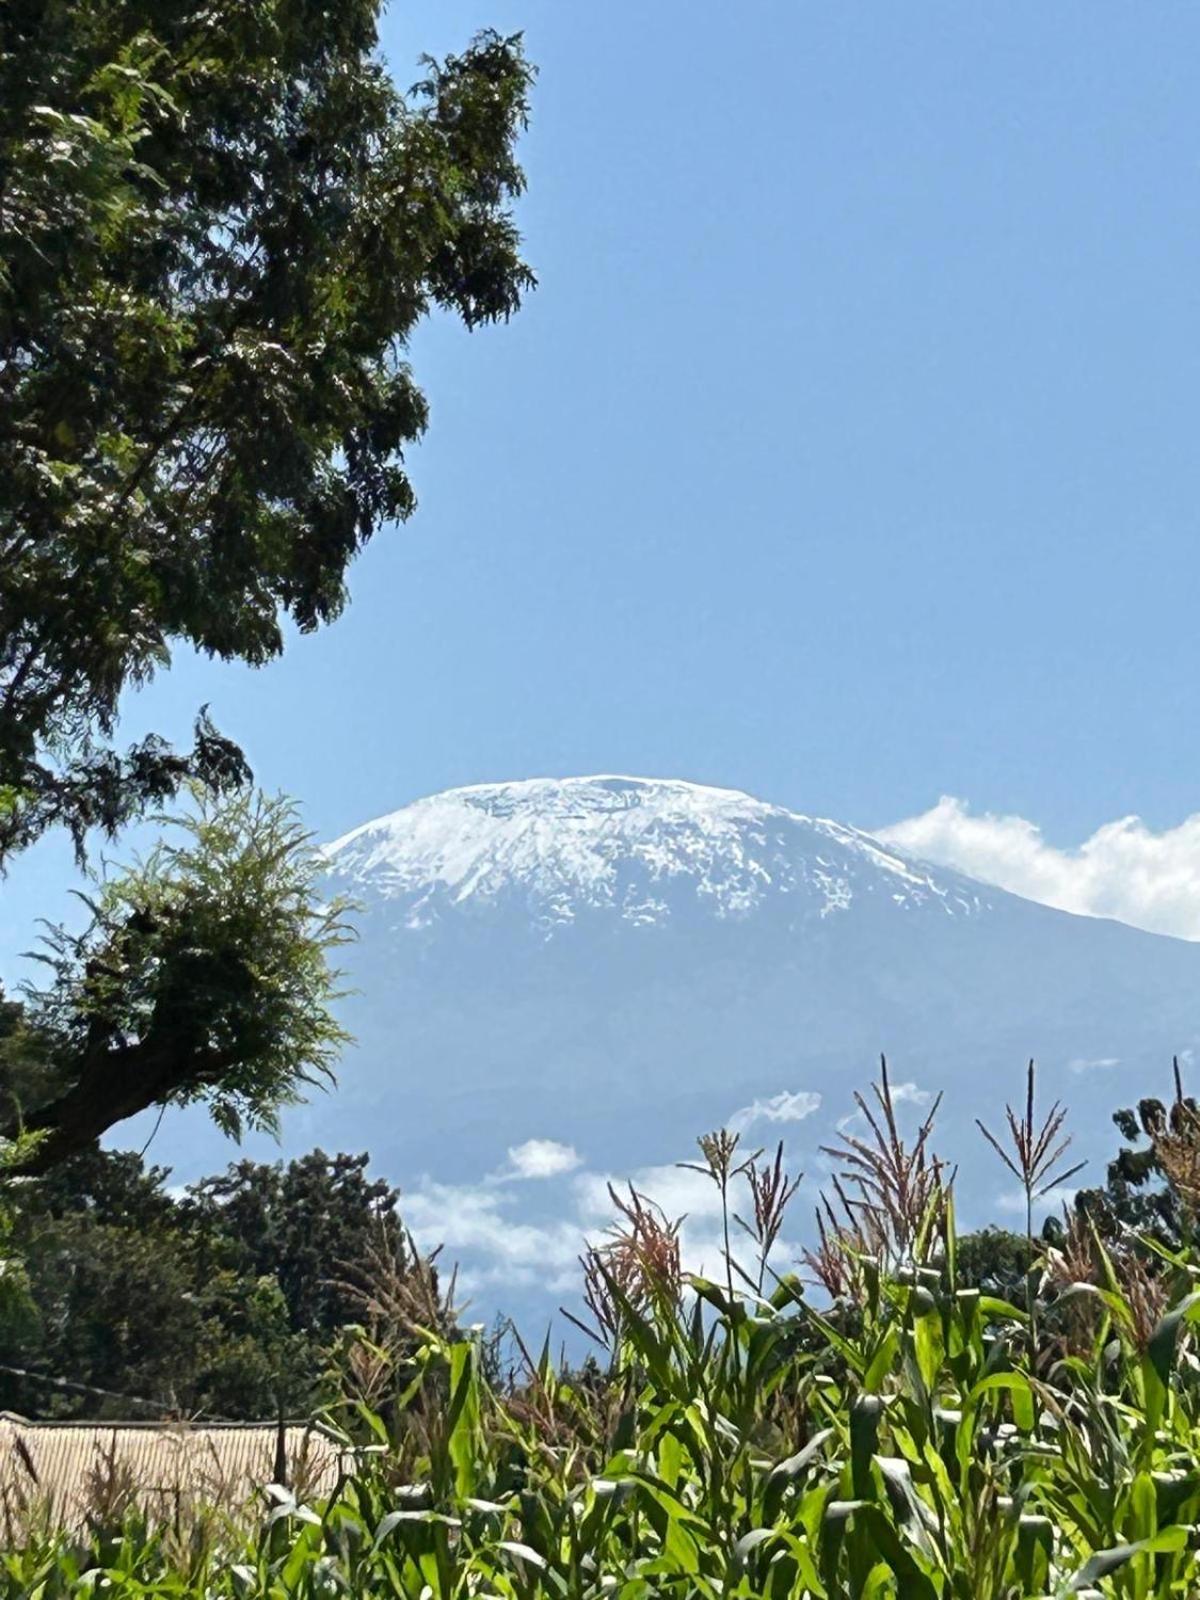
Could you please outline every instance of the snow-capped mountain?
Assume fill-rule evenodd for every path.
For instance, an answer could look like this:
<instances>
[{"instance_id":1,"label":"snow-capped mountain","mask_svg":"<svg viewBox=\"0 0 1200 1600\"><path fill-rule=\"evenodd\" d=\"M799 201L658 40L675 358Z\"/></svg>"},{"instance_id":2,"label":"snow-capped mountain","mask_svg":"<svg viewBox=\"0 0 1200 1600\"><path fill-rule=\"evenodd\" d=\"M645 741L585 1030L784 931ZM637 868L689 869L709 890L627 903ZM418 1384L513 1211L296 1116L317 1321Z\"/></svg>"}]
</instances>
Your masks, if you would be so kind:
<instances>
[{"instance_id":1,"label":"snow-capped mountain","mask_svg":"<svg viewBox=\"0 0 1200 1600\"><path fill-rule=\"evenodd\" d=\"M731 1122L755 1145L786 1136L792 1157L817 1181L828 1144L885 1050L909 1114L945 1090L939 1144L960 1167L960 1205L968 1216L1004 1219L1008 1180L973 1128L976 1115L995 1121L1019 1090L1025 1060L1038 1057L1045 1105L1062 1096L1097 1179L1114 1143L1110 1112L1144 1095L1168 1091L1171 1054L1200 1046L1200 946L1050 909L915 859L844 824L799 815L739 793L674 781L595 777L486 785L437 794L356 829L326 848L330 886L358 903L359 941L347 951L346 1023L358 1041L345 1058L337 1090L285 1120L285 1148L370 1149L378 1170L403 1186L421 1241L441 1239L475 1278L480 1307L511 1306L521 1282L568 1276L584 1226L604 1213L604 1177L637 1174L694 1215L703 1198L671 1186L696 1133ZM154 1148L186 1179L229 1158L194 1117L171 1122Z\"/></svg>"},{"instance_id":2,"label":"snow-capped mountain","mask_svg":"<svg viewBox=\"0 0 1200 1600\"><path fill-rule=\"evenodd\" d=\"M356 829L328 848L333 875L405 906L408 927L418 930L447 913L516 897L547 933L592 911L612 912L634 924L662 923L682 900L693 900L716 918L748 918L770 898L790 897L799 916L849 911L856 896L883 897L905 909L934 903L949 915L969 915L982 909L979 886L950 874L939 877L859 831L828 820L800 816L741 793L676 781L604 776L567 780L538 780L456 789L427 799Z\"/></svg>"}]
</instances>

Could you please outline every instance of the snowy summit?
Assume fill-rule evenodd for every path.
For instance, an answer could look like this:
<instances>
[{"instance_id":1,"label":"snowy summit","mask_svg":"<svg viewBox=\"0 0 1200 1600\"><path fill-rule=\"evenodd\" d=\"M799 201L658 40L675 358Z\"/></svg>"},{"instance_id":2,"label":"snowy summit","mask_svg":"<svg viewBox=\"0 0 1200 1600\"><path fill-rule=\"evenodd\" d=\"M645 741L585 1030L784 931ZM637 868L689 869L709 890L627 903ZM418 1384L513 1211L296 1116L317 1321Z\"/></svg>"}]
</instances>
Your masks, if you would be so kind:
<instances>
[{"instance_id":1,"label":"snowy summit","mask_svg":"<svg viewBox=\"0 0 1200 1600\"><path fill-rule=\"evenodd\" d=\"M699 903L717 918L746 917L769 898L789 896L820 917L847 910L858 895L885 898L901 909L933 904L954 915L982 910L978 884L929 868L855 829L827 820L803 816L734 791L680 781L619 776L568 777L453 788L356 828L327 848L333 877L383 898L408 902L408 926L423 927L445 908L470 906L519 896L535 922L550 929L572 922L585 911L607 910L636 925L664 922L685 902Z\"/></svg>"}]
</instances>

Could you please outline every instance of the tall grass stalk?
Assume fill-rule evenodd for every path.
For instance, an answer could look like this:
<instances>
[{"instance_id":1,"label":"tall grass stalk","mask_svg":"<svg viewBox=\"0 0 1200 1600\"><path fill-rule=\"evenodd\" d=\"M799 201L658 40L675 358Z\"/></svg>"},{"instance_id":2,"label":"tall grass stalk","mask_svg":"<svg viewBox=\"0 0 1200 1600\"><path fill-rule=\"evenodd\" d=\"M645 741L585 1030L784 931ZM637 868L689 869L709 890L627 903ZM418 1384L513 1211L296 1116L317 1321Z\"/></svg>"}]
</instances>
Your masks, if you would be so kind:
<instances>
[{"instance_id":1,"label":"tall grass stalk","mask_svg":"<svg viewBox=\"0 0 1200 1600\"><path fill-rule=\"evenodd\" d=\"M1036 1344L1037 1330L1037 1297L1034 1280L1035 1241L1034 1234L1034 1204L1079 1173L1087 1163L1083 1161L1064 1167L1062 1162L1072 1143L1072 1135L1063 1133L1067 1115L1067 1109L1056 1101L1039 1125L1035 1117L1036 1065L1031 1058L1027 1068L1025 1107L1019 1118L1011 1105L1005 1107L1009 1146L1008 1150L980 1119L976 1119L977 1125L986 1140L1021 1186L1024 1202L1028 1264L1026 1292L1031 1338Z\"/></svg>"}]
</instances>

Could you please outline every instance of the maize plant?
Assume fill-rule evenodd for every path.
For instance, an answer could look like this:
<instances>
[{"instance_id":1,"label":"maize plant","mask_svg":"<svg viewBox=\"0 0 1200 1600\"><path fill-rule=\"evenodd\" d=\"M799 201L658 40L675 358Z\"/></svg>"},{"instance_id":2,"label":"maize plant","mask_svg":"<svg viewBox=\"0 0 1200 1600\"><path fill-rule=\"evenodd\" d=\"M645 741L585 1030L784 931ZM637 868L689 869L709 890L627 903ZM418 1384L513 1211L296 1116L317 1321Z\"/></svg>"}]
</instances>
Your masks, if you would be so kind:
<instances>
[{"instance_id":1,"label":"maize plant","mask_svg":"<svg viewBox=\"0 0 1200 1600\"><path fill-rule=\"evenodd\" d=\"M903 1146L883 1080L873 1138L855 1142L836 1206L826 1208L819 1264L838 1258L834 1295L770 1265L779 1231L774 1198L795 1192L778 1163L758 1169L756 1223L742 1226L762 1252L750 1269L730 1255L719 1281L681 1270L677 1228L636 1194L620 1203L621 1226L585 1257L592 1331L602 1353L579 1368L556 1368L546 1348L508 1382L489 1378L481 1338L432 1331L377 1360L394 1364L386 1403L349 1392L327 1421L341 1432L343 1473L325 1501L272 1485L250 1524L212 1519L196 1529L151 1524L136 1515L86 1532L35 1528L3 1557L0 1594L48 1600L89 1592L113 1597L206 1596L243 1600L394 1597L398 1600L645 1600L665 1596L726 1600L1010 1600L1020 1597L1106 1596L1148 1600L1200 1595L1200 1367L1192 1334L1200 1315L1200 1253L1139 1240L1114 1246L1096 1235L1038 1263L1026 1306L1007 1302L959 1280L951 1177L924 1149ZM712 1138L700 1147L723 1194L734 1163L757 1161Z\"/></svg>"}]
</instances>

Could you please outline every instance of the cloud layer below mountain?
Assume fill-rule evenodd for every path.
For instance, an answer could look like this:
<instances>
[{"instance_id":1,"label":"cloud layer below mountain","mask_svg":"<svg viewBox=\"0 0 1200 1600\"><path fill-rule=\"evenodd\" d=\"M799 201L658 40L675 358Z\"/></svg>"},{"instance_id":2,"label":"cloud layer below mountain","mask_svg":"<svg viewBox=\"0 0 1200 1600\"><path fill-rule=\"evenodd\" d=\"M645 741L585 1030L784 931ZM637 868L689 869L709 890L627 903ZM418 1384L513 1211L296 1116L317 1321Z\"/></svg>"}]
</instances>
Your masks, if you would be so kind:
<instances>
[{"instance_id":1,"label":"cloud layer below mountain","mask_svg":"<svg viewBox=\"0 0 1200 1600\"><path fill-rule=\"evenodd\" d=\"M1103 825L1076 849L1060 849L1047 842L1036 824L1015 815L972 814L965 801L945 795L929 811L875 831L877 836L938 865L948 866L1035 901L1073 913L1113 918L1148 931L1200 941L1200 812L1158 833L1134 815Z\"/></svg>"},{"instance_id":2,"label":"cloud layer below mountain","mask_svg":"<svg viewBox=\"0 0 1200 1600\"><path fill-rule=\"evenodd\" d=\"M652 1204L666 1222L678 1222L684 1270L710 1275L723 1273L722 1200L713 1179L700 1170L701 1156L694 1150L679 1161L624 1172L591 1167L573 1147L547 1138L531 1138L509 1150L507 1163L475 1183L443 1184L427 1176L404 1195L404 1218L420 1249L443 1250L458 1269L457 1288L470 1296L500 1284L508 1290L534 1287L571 1300L579 1296L579 1255L590 1246L601 1244L618 1216L613 1197L635 1193ZM733 1113L727 1122L739 1132L761 1122L773 1140L794 1129L821 1105L819 1093L785 1090ZM753 1199L743 1170L734 1177L730 1190L731 1209L746 1218L754 1215ZM734 1254L750 1272L755 1262L754 1246L735 1225ZM779 1259L793 1265L800 1245L781 1239ZM816 1203L816 1185L804 1185L797 1204L809 1209ZM898 1103L922 1095L915 1084L899 1085ZM526 1212L530 1188L543 1190L544 1204ZM753 1154L754 1142L748 1139L738 1152L743 1159Z\"/></svg>"}]
</instances>

